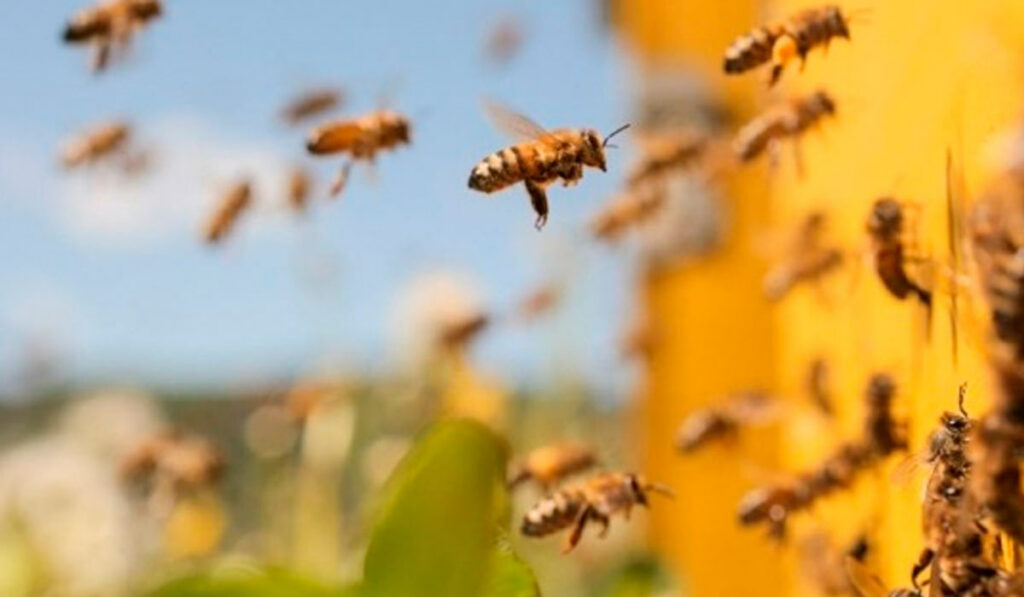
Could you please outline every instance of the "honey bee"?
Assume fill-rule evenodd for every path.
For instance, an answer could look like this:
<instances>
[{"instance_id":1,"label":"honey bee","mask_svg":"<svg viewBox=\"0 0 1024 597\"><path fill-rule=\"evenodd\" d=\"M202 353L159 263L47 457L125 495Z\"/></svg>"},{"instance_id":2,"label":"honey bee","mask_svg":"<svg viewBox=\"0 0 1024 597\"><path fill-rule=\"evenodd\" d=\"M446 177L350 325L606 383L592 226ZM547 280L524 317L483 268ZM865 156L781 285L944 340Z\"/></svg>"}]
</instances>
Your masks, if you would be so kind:
<instances>
[{"instance_id":1,"label":"honey bee","mask_svg":"<svg viewBox=\"0 0 1024 597\"><path fill-rule=\"evenodd\" d=\"M522 534L531 537L544 537L572 527L563 552L570 552L579 542L588 523L592 520L602 524L601 537L607 533L612 515L620 512L628 519L632 508L637 505L646 507L648 503L648 494L652 492L672 497L674 493L665 486L647 481L640 475L629 473L603 473L588 479L582 483L561 489L542 499L525 514L521 527Z\"/></svg>"},{"instance_id":2,"label":"honey bee","mask_svg":"<svg viewBox=\"0 0 1024 597\"><path fill-rule=\"evenodd\" d=\"M291 99L284 107L281 112L281 118L288 124L297 124L303 121L330 111L342 104L344 98L342 92L335 88L318 88L308 90Z\"/></svg>"},{"instance_id":3,"label":"honey bee","mask_svg":"<svg viewBox=\"0 0 1024 597\"><path fill-rule=\"evenodd\" d=\"M249 207L251 200L251 187L249 181L241 181L227 189L211 217L207 222L203 234L204 240L210 244L219 243L231 231L240 215Z\"/></svg>"},{"instance_id":4,"label":"honey bee","mask_svg":"<svg viewBox=\"0 0 1024 597\"><path fill-rule=\"evenodd\" d=\"M523 141L486 157L473 168L468 183L469 188L486 193L493 193L520 182L524 183L537 217L534 226L540 230L547 221L548 213L547 186L560 179L565 187L575 185L582 178L584 166L606 170L605 148L612 137L626 129L629 125L621 126L604 138L596 130L563 128L549 132L526 117L494 104L485 104L486 108L495 125L500 129Z\"/></svg>"},{"instance_id":5,"label":"honey bee","mask_svg":"<svg viewBox=\"0 0 1024 597\"><path fill-rule=\"evenodd\" d=\"M144 441L125 457L120 464L121 477L130 481L150 481L156 487L164 486L178 492L199 488L219 480L225 464L220 452L208 441L200 437L184 435L176 430L160 433Z\"/></svg>"},{"instance_id":6,"label":"honey bee","mask_svg":"<svg viewBox=\"0 0 1024 597\"><path fill-rule=\"evenodd\" d=\"M596 238L609 242L616 242L630 228L646 221L660 210L666 201L666 193L663 185L646 183L634 186L610 200L591 220L590 225L591 232Z\"/></svg>"},{"instance_id":7,"label":"honey bee","mask_svg":"<svg viewBox=\"0 0 1024 597\"><path fill-rule=\"evenodd\" d=\"M532 481L545 493L565 479L593 467L597 462L596 454L590 446L576 442L569 441L544 446L529 452L522 462L515 466L515 471L510 475L508 486L513 488L527 481Z\"/></svg>"},{"instance_id":8,"label":"honey bee","mask_svg":"<svg viewBox=\"0 0 1024 597\"><path fill-rule=\"evenodd\" d=\"M907 447L903 423L894 418L891 411L892 398L895 392L895 383L888 374L876 374L870 379L866 393L866 414L861 437L842 444L815 469L800 474L786 482L753 490L744 496L740 502L738 516L741 524L747 526L764 523L769 525L770 535L779 539L784 538L788 517L793 513L807 509L820 498L851 486L857 475L879 462L892 453Z\"/></svg>"},{"instance_id":9,"label":"honey bee","mask_svg":"<svg viewBox=\"0 0 1024 597\"><path fill-rule=\"evenodd\" d=\"M976 439L978 446L977 456L972 457L971 485L974 494L993 522L1018 544L1024 541L1024 496L1021 492L1021 476L1019 462L1019 455L1024 447L1024 423L1020 422L1019 415L1010 416L998 410L987 414L981 421Z\"/></svg>"},{"instance_id":10,"label":"honey bee","mask_svg":"<svg viewBox=\"0 0 1024 597\"><path fill-rule=\"evenodd\" d=\"M288 202L292 209L297 212L302 212L306 210L312 182L309 173L304 169L300 167L295 167L289 173L287 183L287 196Z\"/></svg>"},{"instance_id":11,"label":"honey bee","mask_svg":"<svg viewBox=\"0 0 1024 597\"><path fill-rule=\"evenodd\" d=\"M735 153L742 162L751 162L767 149L774 149L783 139L790 138L797 144L801 135L818 124L826 116L835 115L836 109L834 101L825 91L819 90L808 96L803 96L772 106L740 128L735 138L733 146Z\"/></svg>"},{"instance_id":12,"label":"honey bee","mask_svg":"<svg viewBox=\"0 0 1024 597\"><path fill-rule=\"evenodd\" d=\"M859 559L848 556L845 560L845 568L851 585L861 597L926 597L918 588L906 588L888 589L879 577L875 574Z\"/></svg>"},{"instance_id":13,"label":"honey bee","mask_svg":"<svg viewBox=\"0 0 1024 597\"><path fill-rule=\"evenodd\" d=\"M904 227L904 209L895 199L884 197L877 200L874 204L867 223L867 230L872 242L875 267L879 277L889 292L898 299L902 300L910 296L916 297L926 308L930 308L932 301L932 293L910 277L905 264L914 258L907 255L903 239Z\"/></svg>"},{"instance_id":14,"label":"honey bee","mask_svg":"<svg viewBox=\"0 0 1024 597\"><path fill-rule=\"evenodd\" d=\"M518 19L511 15L502 18L493 26L486 39L484 46L485 57L495 66L503 67L516 55L522 46L524 35L524 28Z\"/></svg>"},{"instance_id":15,"label":"honey bee","mask_svg":"<svg viewBox=\"0 0 1024 597\"><path fill-rule=\"evenodd\" d=\"M643 157L634 165L627 177L627 187L633 187L663 177L666 173L685 170L699 162L705 156L709 143L707 136L696 134L678 134L676 135L660 135L646 139Z\"/></svg>"},{"instance_id":16,"label":"honey bee","mask_svg":"<svg viewBox=\"0 0 1024 597\"><path fill-rule=\"evenodd\" d=\"M842 265L843 261L843 252L836 247L823 247L820 238L824 222L824 214L817 212L808 215L803 222L787 258L775 265L766 273L763 283L763 294L770 300L779 300L798 284L820 280L825 275Z\"/></svg>"},{"instance_id":17,"label":"honey bee","mask_svg":"<svg viewBox=\"0 0 1024 597\"><path fill-rule=\"evenodd\" d=\"M867 556L869 547L866 538L863 534L858 536L844 549L834 544L826 532L818 531L810 534L802 539L799 546L799 557L802 571L824 595L851 595L855 589L847 572L845 562L848 557L862 563Z\"/></svg>"},{"instance_id":18,"label":"honey bee","mask_svg":"<svg viewBox=\"0 0 1024 597\"><path fill-rule=\"evenodd\" d=\"M544 285L531 292L520 301L516 309L516 317L523 322L530 322L535 320L556 308L564 292L559 284L552 282Z\"/></svg>"},{"instance_id":19,"label":"honey bee","mask_svg":"<svg viewBox=\"0 0 1024 597\"><path fill-rule=\"evenodd\" d=\"M120 121L112 121L99 124L75 136L66 142L61 152L61 161L64 169L71 169L86 164L95 162L101 159L114 154L125 148L131 138L131 128L127 123Z\"/></svg>"},{"instance_id":20,"label":"honey bee","mask_svg":"<svg viewBox=\"0 0 1024 597\"><path fill-rule=\"evenodd\" d=\"M74 15L65 28L62 36L65 43L72 44L90 44L93 48L92 68L95 73L104 70L109 63L112 52L125 50L129 47L132 36L162 14L163 8L161 0L105 0Z\"/></svg>"},{"instance_id":21,"label":"honey bee","mask_svg":"<svg viewBox=\"0 0 1024 597\"><path fill-rule=\"evenodd\" d=\"M739 74L771 62L772 66L769 86L776 85L786 65L797 56L803 64L809 51L818 46L827 49L833 38L850 39L849 24L850 20L837 5L826 5L821 7L805 9L784 20L756 28L735 40L725 52L723 68L727 74Z\"/></svg>"},{"instance_id":22,"label":"honey bee","mask_svg":"<svg viewBox=\"0 0 1024 597\"><path fill-rule=\"evenodd\" d=\"M316 155L328 155L338 153L348 153L351 159L345 162L330 187L330 194L335 197L342 191L353 163L360 160L374 163L378 151L391 150L410 143L410 120L404 116L389 110L379 110L354 119L336 120L316 127L309 135L306 146L309 153Z\"/></svg>"},{"instance_id":23,"label":"honey bee","mask_svg":"<svg viewBox=\"0 0 1024 597\"><path fill-rule=\"evenodd\" d=\"M684 420L676 435L676 446L682 453L691 453L713 442L734 439L744 426L761 424L774 419L778 414L778 408L765 393L757 391L749 391L734 396L723 405L710 407L693 412Z\"/></svg>"},{"instance_id":24,"label":"honey bee","mask_svg":"<svg viewBox=\"0 0 1024 597\"><path fill-rule=\"evenodd\" d=\"M440 331L439 342L441 347L450 351L462 350L486 328L491 322L491 317L484 313L475 313L450 322Z\"/></svg>"}]
</instances>

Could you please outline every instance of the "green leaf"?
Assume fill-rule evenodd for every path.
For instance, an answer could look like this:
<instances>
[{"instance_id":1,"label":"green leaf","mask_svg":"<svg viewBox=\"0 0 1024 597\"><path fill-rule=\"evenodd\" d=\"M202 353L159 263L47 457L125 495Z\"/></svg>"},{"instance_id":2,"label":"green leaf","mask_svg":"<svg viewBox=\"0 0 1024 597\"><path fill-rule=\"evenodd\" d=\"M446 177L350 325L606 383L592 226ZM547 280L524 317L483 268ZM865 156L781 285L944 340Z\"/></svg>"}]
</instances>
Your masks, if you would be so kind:
<instances>
[{"instance_id":1,"label":"green leaf","mask_svg":"<svg viewBox=\"0 0 1024 597\"><path fill-rule=\"evenodd\" d=\"M418 596L479 597L486 581L499 518L503 510L505 498L504 479L506 452L502 441L483 425L469 421L449 421L438 424L419 441L399 466L388 484L366 554L362 597L413 597Z\"/></svg>"},{"instance_id":2,"label":"green leaf","mask_svg":"<svg viewBox=\"0 0 1024 597\"><path fill-rule=\"evenodd\" d=\"M535 575L528 565L515 555L510 549L499 547L492 554L489 572L481 597L540 597L540 591Z\"/></svg>"},{"instance_id":3,"label":"green leaf","mask_svg":"<svg viewBox=\"0 0 1024 597\"><path fill-rule=\"evenodd\" d=\"M147 594L148 597L355 597L358 592L354 589L335 589L326 587L283 571L260 571L236 572L219 574L209 573L176 579Z\"/></svg>"}]
</instances>

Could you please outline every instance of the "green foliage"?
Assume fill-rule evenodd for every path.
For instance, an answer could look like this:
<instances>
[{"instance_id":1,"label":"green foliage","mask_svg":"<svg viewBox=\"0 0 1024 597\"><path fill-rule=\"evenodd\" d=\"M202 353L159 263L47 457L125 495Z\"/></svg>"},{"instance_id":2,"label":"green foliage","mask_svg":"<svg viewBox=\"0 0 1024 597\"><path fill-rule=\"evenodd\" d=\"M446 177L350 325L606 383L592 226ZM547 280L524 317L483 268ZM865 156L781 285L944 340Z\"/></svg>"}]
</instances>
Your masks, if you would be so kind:
<instances>
[{"instance_id":1,"label":"green foliage","mask_svg":"<svg viewBox=\"0 0 1024 597\"><path fill-rule=\"evenodd\" d=\"M600 584L595 594L600 597L649 597L669 589L671 584L667 573L659 562L652 557L637 557L612 571Z\"/></svg>"},{"instance_id":2,"label":"green foliage","mask_svg":"<svg viewBox=\"0 0 1024 597\"><path fill-rule=\"evenodd\" d=\"M355 588L343 589L331 589L283 571L262 571L242 574L204 574L177 579L146 595L149 597L355 597L358 593Z\"/></svg>"},{"instance_id":3,"label":"green foliage","mask_svg":"<svg viewBox=\"0 0 1024 597\"><path fill-rule=\"evenodd\" d=\"M479 597L487 579L499 519L504 505L504 481L506 454L503 443L483 425L468 420L440 423L420 441L401 464L389 483L366 554L363 593L364 597L397 597L414 596Z\"/></svg>"},{"instance_id":4,"label":"green foliage","mask_svg":"<svg viewBox=\"0 0 1024 597\"><path fill-rule=\"evenodd\" d=\"M530 567L507 548L500 546L492 552L488 576L481 597L540 597L540 592L536 579Z\"/></svg>"}]
</instances>

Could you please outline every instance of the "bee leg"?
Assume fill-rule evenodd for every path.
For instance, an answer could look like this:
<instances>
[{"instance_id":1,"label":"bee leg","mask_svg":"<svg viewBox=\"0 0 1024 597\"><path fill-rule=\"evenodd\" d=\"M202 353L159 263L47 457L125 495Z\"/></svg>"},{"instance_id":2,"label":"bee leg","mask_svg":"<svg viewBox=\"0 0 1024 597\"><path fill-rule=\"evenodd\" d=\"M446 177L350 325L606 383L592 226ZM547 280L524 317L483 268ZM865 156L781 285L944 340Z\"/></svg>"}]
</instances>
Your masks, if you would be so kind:
<instances>
[{"instance_id":1,"label":"bee leg","mask_svg":"<svg viewBox=\"0 0 1024 597\"><path fill-rule=\"evenodd\" d=\"M602 527L597 537L602 538L602 539L606 537L609 531L610 527L610 520L608 516L604 515L600 515L594 514L592 517L598 522L602 525ZM626 511L628 514L628 509Z\"/></svg>"},{"instance_id":2,"label":"bee leg","mask_svg":"<svg viewBox=\"0 0 1024 597\"><path fill-rule=\"evenodd\" d=\"M329 189L329 193L331 197L335 197L339 195L346 185L353 162L348 160L341 168L333 180Z\"/></svg>"},{"instance_id":3,"label":"bee leg","mask_svg":"<svg viewBox=\"0 0 1024 597\"><path fill-rule=\"evenodd\" d=\"M91 63L91 69L93 73L97 73L101 72L105 69L109 62L111 51L111 46L109 42L105 40L100 42L94 47Z\"/></svg>"},{"instance_id":4,"label":"bee leg","mask_svg":"<svg viewBox=\"0 0 1024 597\"><path fill-rule=\"evenodd\" d=\"M535 223L535 227L538 231L543 228L547 220L548 214L548 203L545 189L540 185L532 181L526 180L525 185L529 195L532 206L537 215Z\"/></svg>"},{"instance_id":5,"label":"bee leg","mask_svg":"<svg viewBox=\"0 0 1024 597\"><path fill-rule=\"evenodd\" d=\"M934 557L934 551L929 548L925 548L921 553L918 560L913 566L911 579L913 586L920 591L920 585L918 578L922 572L930 566Z\"/></svg>"},{"instance_id":6,"label":"bee leg","mask_svg":"<svg viewBox=\"0 0 1024 597\"><path fill-rule=\"evenodd\" d=\"M568 538L565 546L562 553L567 553L573 550L579 542L587 523L594 512L593 508L588 505L578 515L572 532Z\"/></svg>"},{"instance_id":7,"label":"bee leg","mask_svg":"<svg viewBox=\"0 0 1024 597\"><path fill-rule=\"evenodd\" d=\"M772 68L769 83L769 87L773 87L778 81L781 76L786 64L798 54L798 47L795 39L790 35L783 35L774 44L772 50Z\"/></svg>"}]
</instances>

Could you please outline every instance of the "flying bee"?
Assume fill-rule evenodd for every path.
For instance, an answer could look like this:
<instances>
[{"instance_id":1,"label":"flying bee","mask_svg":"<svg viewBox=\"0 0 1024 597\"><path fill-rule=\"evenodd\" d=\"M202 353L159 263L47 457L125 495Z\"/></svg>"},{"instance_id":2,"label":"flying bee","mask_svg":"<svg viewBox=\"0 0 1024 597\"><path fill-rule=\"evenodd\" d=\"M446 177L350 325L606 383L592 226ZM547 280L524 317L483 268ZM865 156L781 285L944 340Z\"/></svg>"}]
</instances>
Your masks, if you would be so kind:
<instances>
[{"instance_id":1,"label":"flying bee","mask_svg":"<svg viewBox=\"0 0 1024 597\"><path fill-rule=\"evenodd\" d=\"M667 198L663 184L645 183L633 186L613 198L591 219L590 226L591 233L597 238L609 242L616 242L630 228L648 220L662 208Z\"/></svg>"},{"instance_id":2,"label":"flying bee","mask_svg":"<svg viewBox=\"0 0 1024 597\"><path fill-rule=\"evenodd\" d=\"M869 381L866 393L866 413L861 437L842 444L816 468L796 475L793 479L774 485L755 489L747 493L740 502L738 516L741 524L747 526L764 523L769 526L770 535L778 539L784 538L788 517L793 513L807 509L818 500L839 490L849 488L859 474L878 463L893 452L907 446L902 422L895 419L891 411L892 399L895 392L895 383L888 374L876 374Z\"/></svg>"},{"instance_id":3,"label":"flying bee","mask_svg":"<svg viewBox=\"0 0 1024 597\"><path fill-rule=\"evenodd\" d=\"M743 162L751 162L769 148L773 153L782 140L788 138L793 139L795 151L799 150L799 139L806 131L819 124L825 116L834 116L836 109L834 100L822 89L810 95L798 97L770 107L740 128L734 140L733 147L738 158Z\"/></svg>"},{"instance_id":4,"label":"flying bee","mask_svg":"<svg viewBox=\"0 0 1024 597\"><path fill-rule=\"evenodd\" d=\"M869 216L866 228L873 245L873 252L876 272L887 290L896 298L902 300L910 296L916 297L926 308L930 308L932 301L932 292L912 279L906 267L907 262L916 258L907 255L906 246L903 239L905 218L903 206L893 198L883 197L875 201Z\"/></svg>"},{"instance_id":5,"label":"flying bee","mask_svg":"<svg viewBox=\"0 0 1024 597\"><path fill-rule=\"evenodd\" d=\"M294 125L303 121L330 111L341 105L344 99L342 92L335 88L318 88L305 91L290 100L281 111L281 118L288 124Z\"/></svg>"},{"instance_id":6,"label":"flying bee","mask_svg":"<svg viewBox=\"0 0 1024 597\"><path fill-rule=\"evenodd\" d=\"M329 122L315 128L309 135L306 146L309 153L316 155L328 155L338 153L347 153L350 158L342 167L330 188L330 194L335 197L343 190L353 163L361 160L373 164L378 153L384 150L391 150L411 142L410 133L411 127L409 119L403 115L389 110L379 110L354 119L346 119Z\"/></svg>"},{"instance_id":7,"label":"flying bee","mask_svg":"<svg viewBox=\"0 0 1024 597\"><path fill-rule=\"evenodd\" d=\"M491 317L484 313L476 312L466 314L466 316L448 322L439 332L438 342L441 347L450 351L456 351L464 349L473 340L491 323Z\"/></svg>"},{"instance_id":8,"label":"flying bee","mask_svg":"<svg viewBox=\"0 0 1024 597\"><path fill-rule=\"evenodd\" d=\"M311 177L307 171L299 166L291 169L288 175L287 186L287 195L288 203L294 211L300 213L305 211L307 205L312 183Z\"/></svg>"},{"instance_id":9,"label":"flying bee","mask_svg":"<svg viewBox=\"0 0 1024 597\"><path fill-rule=\"evenodd\" d=\"M684 170L698 163L705 155L709 142L707 136L696 134L678 134L674 135L659 135L646 139L643 157L634 165L627 177L627 186L632 187L661 177L670 172Z\"/></svg>"},{"instance_id":10,"label":"flying bee","mask_svg":"<svg viewBox=\"0 0 1024 597\"><path fill-rule=\"evenodd\" d=\"M848 16L836 5L825 6L805 9L784 20L756 28L735 40L725 52L723 68L727 74L739 74L771 62L772 66L769 86L776 85L786 65L796 57L804 64L807 54L814 48L820 46L826 50L834 38L850 39Z\"/></svg>"},{"instance_id":11,"label":"flying bee","mask_svg":"<svg viewBox=\"0 0 1024 597\"><path fill-rule=\"evenodd\" d=\"M513 488L527 481L532 481L545 493L552 487L569 477L593 467L597 462L596 454L590 446L576 442L569 441L543 446L532 451L517 465L508 482L509 487Z\"/></svg>"},{"instance_id":12,"label":"flying bee","mask_svg":"<svg viewBox=\"0 0 1024 597\"><path fill-rule=\"evenodd\" d=\"M127 123L120 121L112 121L99 124L69 139L63 146L60 158L64 169L71 169L86 164L95 162L107 156L113 155L126 147L131 137L131 128Z\"/></svg>"},{"instance_id":13,"label":"flying bee","mask_svg":"<svg viewBox=\"0 0 1024 597\"><path fill-rule=\"evenodd\" d=\"M163 9L161 0L106 0L73 15L63 32L63 42L70 44L87 44L93 47L92 69L95 73L104 70L109 62L112 52L125 50L130 46L132 36L162 14Z\"/></svg>"},{"instance_id":14,"label":"flying bee","mask_svg":"<svg viewBox=\"0 0 1024 597\"><path fill-rule=\"evenodd\" d=\"M549 282L537 288L522 298L516 308L516 316L519 321L526 322L534 321L555 309L563 297L564 290L559 283Z\"/></svg>"},{"instance_id":15,"label":"flying bee","mask_svg":"<svg viewBox=\"0 0 1024 597\"><path fill-rule=\"evenodd\" d=\"M596 130L564 128L549 132L528 118L489 102L485 106L494 124L501 130L522 141L486 157L473 168L468 183L469 188L486 193L493 193L520 182L524 183L536 216L535 227L539 230L545 225L548 215L547 187L560 179L565 187L576 185L582 177L585 166L606 170L605 148L610 146L607 141L630 126L624 125L603 138Z\"/></svg>"},{"instance_id":16,"label":"flying bee","mask_svg":"<svg viewBox=\"0 0 1024 597\"><path fill-rule=\"evenodd\" d=\"M498 67L504 67L517 54L521 47L524 39L524 28L519 19L512 15L506 15L495 24L487 35L484 46L484 54L488 61Z\"/></svg>"},{"instance_id":17,"label":"flying bee","mask_svg":"<svg viewBox=\"0 0 1024 597\"><path fill-rule=\"evenodd\" d=\"M131 481L151 481L154 487L165 486L177 492L194 489L205 486L218 480L223 471L225 463L219 451L208 441L200 437L183 435L179 431L173 430L159 433L147 439L140 444L121 461L120 468L122 478Z\"/></svg>"},{"instance_id":18,"label":"flying bee","mask_svg":"<svg viewBox=\"0 0 1024 597\"><path fill-rule=\"evenodd\" d=\"M691 453L713 442L734 439L744 427L758 425L775 419L779 413L779 409L767 395L758 391L750 391L733 396L723 405L710 407L693 412L685 419L676 434L676 446L682 453Z\"/></svg>"},{"instance_id":19,"label":"flying bee","mask_svg":"<svg viewBox=\"0 0 1024 597\"><path fill-rule=\"evenodd\" d=\"M206 224L203 234L204 240L210 244L218 243L231 231L240 215L248 208L251 202L251 184L247 181L241 181L228 188L222 197L217 207Z\"/></svg>"},{"instance_id":20,"label":"flying bee","mask_svg":"<svg viewBox=\"0 0 1024 597\"><path fill-rule=\"evenodd\" d=\"M825 216L820 212L815 212L808 215L801 224L788 256L774 266L766 273L763 283L763 294L770 300L779 300L800 283L815 282L843 264L843 252L836 247L823 247L820 239Z\"/></svg>"},{"instance_id":21,"label":"flying bee","mask_svg":"<svg viewBox=\"0 0 1024 597\"><path fill-rule=\"evenodd\" d=\"M564 549L565 553L571 551L579 542L588 523L592 520L602 524L601 537L607 533L612 515L621 512L627 520L633 507L637 505L648 507L648 493L654 492L673 497L673 492L663 485L646 481L642 476L630 473L603 473L588 479L582 483L561 489L540 501L524 515L521 527L522 535L533 537L544 537L572 527Z\"/></svg>"}]
</instances>

